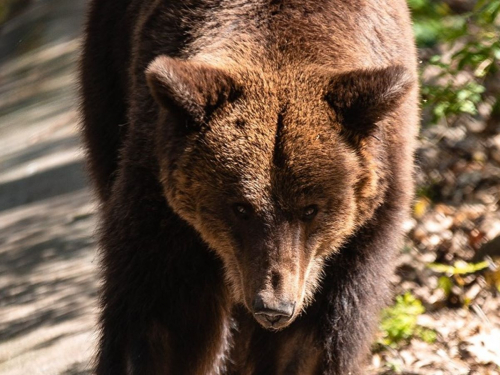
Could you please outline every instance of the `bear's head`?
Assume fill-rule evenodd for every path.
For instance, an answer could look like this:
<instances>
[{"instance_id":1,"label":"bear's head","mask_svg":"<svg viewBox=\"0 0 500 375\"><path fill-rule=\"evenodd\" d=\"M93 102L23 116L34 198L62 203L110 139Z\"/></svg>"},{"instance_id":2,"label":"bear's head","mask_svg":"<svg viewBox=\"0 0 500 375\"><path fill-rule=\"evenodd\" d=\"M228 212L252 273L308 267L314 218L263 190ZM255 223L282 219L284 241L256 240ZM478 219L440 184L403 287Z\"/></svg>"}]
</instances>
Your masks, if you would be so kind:
<instances>
[{"instance_id":1,"label":"bear's head","mask_svg":"<svg viewBox=\"0 0 500 375\"><path fill-rule=\"evenodd\" d=\"M269 329L281 329L290 324L312 300L320 282L325 260L337 253L345 242L374 215L375 210L383 201L389 178L386 168L386 132L382 125L391 121L391 116L414 83L413 76L400 66L336 73L321 67L303 68L270 74L261 71L236 67L217 67L201 61L187 61L161 56L151 63L146 72L151 93L161 108L156 132L156 152L159 162L161 181L167 201L174 211L197 230L201 236L223 261L226 276L236 302L242 302L261 325Z\"/></svg>"}]
</instances>

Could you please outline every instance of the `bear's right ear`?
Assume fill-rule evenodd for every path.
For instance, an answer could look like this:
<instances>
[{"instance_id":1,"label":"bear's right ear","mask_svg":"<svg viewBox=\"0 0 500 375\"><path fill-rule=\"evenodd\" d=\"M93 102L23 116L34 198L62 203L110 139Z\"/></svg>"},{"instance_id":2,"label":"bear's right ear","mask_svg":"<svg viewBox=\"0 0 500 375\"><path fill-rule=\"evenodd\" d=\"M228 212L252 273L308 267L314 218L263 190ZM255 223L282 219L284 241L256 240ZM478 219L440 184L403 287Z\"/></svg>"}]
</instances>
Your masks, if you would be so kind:
<instances>
[{"instance_id":1,"label":"bear's right ear","mask_svg":"<svg viewBox=\"0 0 500 375\"><path fill-rule=\"evenodd\" d=\"M233 79L226 73L219 69L204 63L175 59L163 55L156 58L148 67L146 71L147 81L153 96L160 105L167 108L174 108L183 112L198 123L206 122L213 111L225 101L234 100L240 91Z\"/></svg>"}]
</instances>

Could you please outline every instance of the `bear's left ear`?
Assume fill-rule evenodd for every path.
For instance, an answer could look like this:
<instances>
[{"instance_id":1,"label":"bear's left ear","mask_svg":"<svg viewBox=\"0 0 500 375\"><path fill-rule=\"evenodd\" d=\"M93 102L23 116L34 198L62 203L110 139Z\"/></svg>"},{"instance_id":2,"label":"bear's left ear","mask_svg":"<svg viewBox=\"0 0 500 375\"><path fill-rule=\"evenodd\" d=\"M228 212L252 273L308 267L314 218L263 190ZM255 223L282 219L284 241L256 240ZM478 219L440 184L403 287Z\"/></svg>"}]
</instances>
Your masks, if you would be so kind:
<instances>
[{"instance_id":1,"label":"bear's left ear","mask_svg":"<svg viewBox=\"0 0 500 375\"><path fill-rule=\"evenodd\" d=\"M363 70L357 70L333 76L328 82L326 98L341 123L354 131L366 132L371 130L376 123L382 120L391 112L396 109L404 97L415 83L415 79L403 66L391 66L383 69Z\"/></svg>"},{"instance_id":2,"label":"bear's left ear","mask_svg":"<svg viewBox=\"0 0 500 375\"><path fill-rule=\"evenodd\" d=\"M156 58L148 67L146 71L147 81L154 99L163 107L179 110L196 122L201 123L207 120L211 113L225 101L233 99L239 92L238 88L234 81L226 72L204 63L177 59L163 55Z\"/></svg>"}]
</instances>

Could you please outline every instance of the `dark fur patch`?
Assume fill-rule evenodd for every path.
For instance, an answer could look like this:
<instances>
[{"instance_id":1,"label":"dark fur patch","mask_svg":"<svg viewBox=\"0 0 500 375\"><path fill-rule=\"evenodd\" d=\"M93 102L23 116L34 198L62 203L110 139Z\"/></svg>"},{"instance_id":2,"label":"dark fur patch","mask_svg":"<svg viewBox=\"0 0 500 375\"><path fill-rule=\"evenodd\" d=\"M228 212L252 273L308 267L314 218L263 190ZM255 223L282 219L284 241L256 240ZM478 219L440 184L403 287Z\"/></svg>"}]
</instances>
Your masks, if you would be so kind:
<instances>
[{"instance_id":1,"label":"dark fur patch","mask_svg":"<svg viewBox=\"0 0 500 375\"><path fill-rule=\"evenodd\" d=\"M198 123L207 122L214 110L226 101L234 101L241 92L231 77L220 70L209 65L178 60L164 56L160 56L151 63L146 71L149 85L155 98L159 104L168 108L175 107Z\"/></svg>"},{"instance_id":2,"label":"dark fur patch","mask_svg":"<svg viewBox=\"0 0 500 375\"><path fill-rule=\"evenodd\" d=\"M363 70L357 70L333 76L328 85L327 100L334 110L338 119L349 131L364 135L368 135L375 125L393 112L403 100L405 96L415 83L415 79L411 76L403 66L391 66L383 69Z\"/></svg>"}]
</instances>

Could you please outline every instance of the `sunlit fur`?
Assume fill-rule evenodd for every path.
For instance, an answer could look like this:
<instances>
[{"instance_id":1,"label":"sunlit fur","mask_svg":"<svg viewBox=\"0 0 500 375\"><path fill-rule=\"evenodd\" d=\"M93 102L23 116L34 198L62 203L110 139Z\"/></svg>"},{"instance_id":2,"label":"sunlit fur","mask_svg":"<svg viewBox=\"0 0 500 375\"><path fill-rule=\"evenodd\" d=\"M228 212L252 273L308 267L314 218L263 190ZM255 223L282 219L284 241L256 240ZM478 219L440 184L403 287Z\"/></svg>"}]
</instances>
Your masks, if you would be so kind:
<instances>
[{"instance_id":1,"label":"sunlit fur","mask_svg":"<svg viewBox=\"0 0 500 375\"><path fill-rule=\"evenodd\" d=\"M329 73L319 66L304 70L294 66L282 72L258 72L216 67L193 60L185 62L159 56L148 68L149 83L162 109L156 147L165 194L171 207L200 233L202 237L223 260L226 276L235 301L244 303L249 310L257 293L267 293L270 299L279 294L270 284L270 273L273 266L284 280L298 279L296 283L287 281L281 294L296 302L295 317L311 302L320 280L324 260L340 248L345 241L372 216L377 206L382 202L386 189L385 153L374 138L362 133L356 134L359 140L353 140L344 134L343 128L350 126L339 122L340 113L334 111L325 98L330 94L331 82L343 74ZM178 126L172 113L187 106L189 114L208 104L196 100L213 101L222 94L224 98L206 118L193 119L181 114ZM275 237L266 239L259 249L237 242L236 237L244 232L264 230ZM241 224L230 208L237 202L248 204L254 211L250 220ZM303 208L311 204L319 205L319 212L312 222L303 222L300 217ZM367 95L383 95L385 90L392 90L391 82L384 87L384 73L375 72L381 89L369 91ZM290 242L295 235L301 236L299 241L285 245L289 251L281 251L279 256L272 254L278 250L272 241ZM398 96L405 95L408 83L396 80L399 89ZM279 232L286 226L295 226L287 233ZM179 126L185 133L179 141ZM260 271L251 270L256 263ZM251 260L245 253L253 253Z\"/></svg>"}]
</instances>

